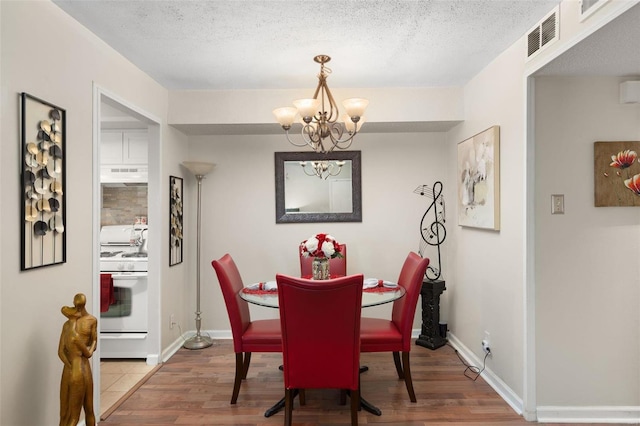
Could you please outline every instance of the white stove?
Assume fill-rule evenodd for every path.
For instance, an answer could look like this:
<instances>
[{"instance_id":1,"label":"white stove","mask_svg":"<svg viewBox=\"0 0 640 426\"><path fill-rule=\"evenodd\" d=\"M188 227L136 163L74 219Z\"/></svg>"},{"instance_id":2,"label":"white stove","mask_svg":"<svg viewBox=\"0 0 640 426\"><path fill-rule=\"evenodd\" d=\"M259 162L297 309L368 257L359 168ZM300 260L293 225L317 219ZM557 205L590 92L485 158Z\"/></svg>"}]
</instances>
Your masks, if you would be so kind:
<instances>
[{"instance_id":1,"label":"white stove","mask_svg":"<svg viewBox=\"0 0 640 426\"><path fill-rule=\"evenodd\" d=\"M147 253L139 251L142 243L148 232L147 225L112 225L108 226L103 226L100 233L100 272L148 272L148 264Z\"/></svg>"},{"instance_id":2,"label":"white stove","mask_svg":"<svg viewBox=\"0 0 640 426\"><path fill-rule=\"evenodd\" d=\"M101 298L101 302L100 329L101 358L148 358L148 344L147 339L149 318L148 299L148 261L146 252L141 251L148 232L147 225L116 225L114 226L103 226L100 233L100 257L101 291L103 278L113 287L108 301Z\"/></svg>"}]
</instances>

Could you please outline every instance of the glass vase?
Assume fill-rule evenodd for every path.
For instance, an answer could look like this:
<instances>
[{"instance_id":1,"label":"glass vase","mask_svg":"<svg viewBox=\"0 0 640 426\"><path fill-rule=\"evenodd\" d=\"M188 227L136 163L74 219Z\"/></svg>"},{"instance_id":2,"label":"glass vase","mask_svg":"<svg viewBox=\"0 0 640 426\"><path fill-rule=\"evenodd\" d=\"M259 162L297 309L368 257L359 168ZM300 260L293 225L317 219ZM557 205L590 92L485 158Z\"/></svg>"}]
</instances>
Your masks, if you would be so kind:
<instances>
[{"instance_id":1,"label":"glass vase","mask_svg":"<svg viewBox=\"0 0 640 426\"><path fill-rule=\"evenodd\" d=\"M312 262L312 279L317 280L326 280L330 279L329 260L328 258L314 258Z\"/></svg>"}]
</instances>

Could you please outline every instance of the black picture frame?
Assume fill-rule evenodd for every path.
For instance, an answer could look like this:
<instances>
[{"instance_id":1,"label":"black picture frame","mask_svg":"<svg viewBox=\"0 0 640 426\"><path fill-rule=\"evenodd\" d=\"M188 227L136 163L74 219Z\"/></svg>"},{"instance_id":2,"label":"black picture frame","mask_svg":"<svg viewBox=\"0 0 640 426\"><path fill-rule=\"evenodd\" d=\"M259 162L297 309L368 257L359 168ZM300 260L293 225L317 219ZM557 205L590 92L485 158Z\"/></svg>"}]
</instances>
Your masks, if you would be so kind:
<instances>
[{"instance_id":1,"label":"black picture frame","mask_svg":"<svg viewBox=\"0 0 640 426\"><path fill-rule=\"evenodd\" d=\"M174 266L183 262L183 180L181 177L171 176L169 178L170 199L169 214L170 219L169 240L169 266Z\"/></svg>"},{"instance_id":2,"label":"black picture frame","mask_svg":"<svg viewBox=\"0 0 640 426\"><path fill-rule=\"evenodd\" d=\"M275 152L275 189L276 223L311 223L334 222L362 222L361 160L361 151L342 151L323 154L312 152ZM345 161L349 159L352 163L352 213L295 213L287 212L285 206L285 179L284 164L288 161L307 161L332 160ZM309 179L317 179L310 176Z\"/></svg>"},{"instance_id":3,"label":"black picture frame","mask_svg":"<svg viewBox=\"0 0 640 426\"><path fill-rule=\"evenodd\" d=\"M21 271L59 264L66 263L66 154L66 110L53 104L23 92L20 97L21 103L21 174L19 179L20 185L21 225Z\"/></svg>"}]
</instances>

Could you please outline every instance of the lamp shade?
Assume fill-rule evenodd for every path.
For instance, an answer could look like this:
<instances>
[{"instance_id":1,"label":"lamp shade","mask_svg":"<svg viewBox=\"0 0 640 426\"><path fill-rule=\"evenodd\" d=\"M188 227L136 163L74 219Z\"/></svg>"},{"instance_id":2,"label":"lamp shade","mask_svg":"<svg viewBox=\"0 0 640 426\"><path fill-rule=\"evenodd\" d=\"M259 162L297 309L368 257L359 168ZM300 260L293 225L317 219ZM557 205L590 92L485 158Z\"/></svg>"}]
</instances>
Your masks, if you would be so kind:
<instances>
[{"instance_id":1,"label":"lamp shade","mask_svg":"<svg viewBox=\"0 0 640 426\"><path fill-rule=\"evenodd\" d=\"M359 98L352 98L342 101L345 108L346 112L349 117L353 117L355 116L360 117L364 115L365 110L368 105L369 101L365 99Z\"/></svg>"},{"instance_id":2,"label":"lamp shade","mask_svg":"<svg viewBox=\"0 0 640 426\"><path fill-rule=\"evenodd\" d=\"M320 105L320 100L311 98L312 99L300 99L293 102L299 113L301 117L312 117L316 115L319 111Z\"/></svg>"},{"instance_id":3,"label":"lamp shade","mask_svg":"<svg viewBox=\"0 0 640 426\"><path fill-rule=\"evenodd\" d=\"M278 123L282 126L290 127L293 123L297 114L297 109L292 107L284 107L278 108L273 110L273 114L274 114Z\"/></svg>"},{"instance_id":4,"label":"lamp shade","mask_svg":"<svg viewBox=\"0 0 640 426\"><path fill-rule=\"evenodd\" d=\"M205 176L214 168L215 164L212 163L202 162L186 161L181 163L185 167L190 171L196 176Z\"/></svg>"}]
</instances>

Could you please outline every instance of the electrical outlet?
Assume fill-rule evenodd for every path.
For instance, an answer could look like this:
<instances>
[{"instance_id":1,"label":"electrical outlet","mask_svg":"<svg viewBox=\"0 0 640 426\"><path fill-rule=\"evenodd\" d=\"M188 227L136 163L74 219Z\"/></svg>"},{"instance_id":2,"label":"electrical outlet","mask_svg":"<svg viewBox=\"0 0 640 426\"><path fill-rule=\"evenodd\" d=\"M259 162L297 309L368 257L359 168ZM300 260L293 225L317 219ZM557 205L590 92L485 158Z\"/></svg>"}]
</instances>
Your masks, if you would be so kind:
<instances>
[{"instance_id":1,"label":"electrical outlet","mask_svg":"<svg viewBox=\"0 0 640 426\"><path fill-rule=\"evenodd\" d=\"M174 314L170 314L170 329L173 329L174 325L176 324L174 316Z\"/></svg>"},{"instance_id":2,"label":"electrical outlet","mask_svg":"<svg viewBox=\"0 0 640 426\"><path fill-rule=\"evenodd\" d=\"M490 347L490 334L489 332L485 330L484 333L484 337L481 343L482 345L483 351L485 354L491 352Z\"/></svg>"}]
</instances>

